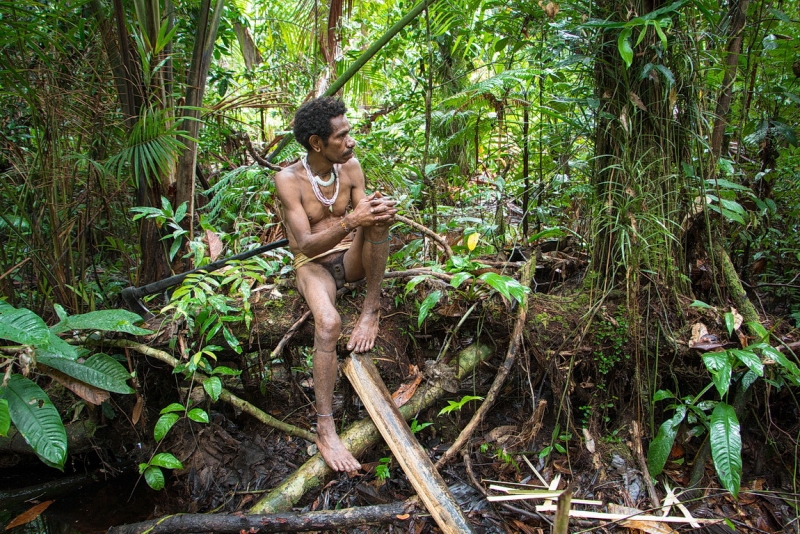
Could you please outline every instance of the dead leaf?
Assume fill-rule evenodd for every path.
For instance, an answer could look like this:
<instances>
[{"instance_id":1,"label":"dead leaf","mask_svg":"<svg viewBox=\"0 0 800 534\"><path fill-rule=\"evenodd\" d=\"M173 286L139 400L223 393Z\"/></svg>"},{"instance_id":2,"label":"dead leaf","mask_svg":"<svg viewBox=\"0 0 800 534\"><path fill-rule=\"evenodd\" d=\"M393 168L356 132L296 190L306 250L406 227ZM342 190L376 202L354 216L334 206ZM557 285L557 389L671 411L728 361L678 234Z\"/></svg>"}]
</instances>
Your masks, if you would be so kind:
<instances>
[{"instance_id":1,"label":"dead leaf","mask_svg":"<svg viewBox=\"0 0 800 534\"><path fill-rule=\"evenodd\" d=\"M135 426L138 422L140 420L144 404L143 397L137 393L137 397L135 405L132 412L131 420Z\"/></svg>"},{"instance_id":2,"label":"dead leaf","mask_svg":"<svg viewBox=\"0 0 800 534\"><path fill-rule=\"evenodd\" d=\"M516 425L503 425L495 428L488 432L483 438L488 442L499 441L503 438L516 433L517 429Z\"/></svg>"},{"instance_id":3,"label":"dead leaf","mask_svg":"<svg viewBox=\"0 0 800 534\"><path fill-rule=\"evenodd\" d=\"M217 234L209 230L206 230L206 238L208 243L209 249L209 255L212 262L216 260L219 256L223 249L223 244Z\"/></svg>"},{"instance_id":4,"label":"dead leaf","mask_svg":"<svg viewBox=\"0 0 800 534\"><path fill-rule=\"evenodd\" d=\"M90 404L99 405L110 398L110 392L85 383L76 379L57 370L38 363L38 368L78 396Z\"/></svg>"},{"instance_id":5,"label":"dead leaf","mask_svg":"<svg viewBox=\"0 0 800 534\"><path fill-rule=\"evenodd\" d=\"M400 407L407 403L414 394L422 380L423 376L417 369L415 374L411 375L412 380L409 382L404 382L392 395L395 406Z\"/></svg>"},{"instance_id":6,"label":"dead leaf","mask_svg":"<svg viewBox=\"0 0 800 534\"><path fill-rule=\"evenodd\" d=\"M735 331L739 330L743 323L743 316L733 307L731 307L731 312L734 318L734 331Z\"/></svg>"},{"instance_id":7,"label":"dead leaf","mask_svg":"<svg viewBox=\"0 0 800 534\"><path fill-rule=\"evenodd\" d=\"M582 432L584 436L586 449L591 453L595 453L595 442L588 429L584 428L583 427Z\"/></svg>"},{"instance_id":8,"label":"dead leaf","mask_svg":"<svg viewBox=\"0 0 800 534\"><path fill-rule=\"evenodd\" d=\"M54 501L52 500L48 500L34 506L16 517L6 526L5 531L9 530L20 525L26 524L34 520L41 515L41 513L49 507Z\"/></svg>"}]
</instances>

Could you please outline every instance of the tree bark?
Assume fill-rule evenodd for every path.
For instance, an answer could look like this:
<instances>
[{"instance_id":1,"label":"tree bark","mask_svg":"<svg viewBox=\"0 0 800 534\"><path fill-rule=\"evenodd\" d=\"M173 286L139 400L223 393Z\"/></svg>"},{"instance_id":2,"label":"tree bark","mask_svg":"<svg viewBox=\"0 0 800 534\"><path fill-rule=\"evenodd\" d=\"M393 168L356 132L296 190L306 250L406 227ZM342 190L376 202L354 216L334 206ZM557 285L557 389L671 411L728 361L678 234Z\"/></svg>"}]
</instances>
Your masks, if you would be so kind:
<instances>
[{"instance_id":1,"label":"tree bark","mask_svg":"<svg viewBox=\"0 0 800 534\"><path fill-rule=\"evenodd\" d=\"M321 485L325 477L331 474L332 470L326 464L318 452L297 470L251 508L249 513L273 513L291 508L308 491ZM347 449L357 457L378 441L380 434L370 419L366 418L353 424L339 436ZM419 389L406 405L399 409L405 419L410 419L418 412L430 406L447 392L440 384L433 382ZM492 350L490 346L478 343L463 350L455 360L458 366L457 378L461 379L471 372L477 365L491 354Z\"/></svg>"},{"instance_id":2,"label":"tree bark","mask_svg":"<svg viewBox=\"0 0 800 534\"><path fill-rule=\"evenodd\" d=\"M264 515L220 514L185 514L168 516L133 524L111 527L106 534L185 534L199 532L213 532L220 534L293 532L346 529L370 523L382 524L402 521L397 517L405 513L408 507L406 503L396 502L388 504L326 511L317 511L302 513L283 513Z\"/></svg>"}]
</instances>

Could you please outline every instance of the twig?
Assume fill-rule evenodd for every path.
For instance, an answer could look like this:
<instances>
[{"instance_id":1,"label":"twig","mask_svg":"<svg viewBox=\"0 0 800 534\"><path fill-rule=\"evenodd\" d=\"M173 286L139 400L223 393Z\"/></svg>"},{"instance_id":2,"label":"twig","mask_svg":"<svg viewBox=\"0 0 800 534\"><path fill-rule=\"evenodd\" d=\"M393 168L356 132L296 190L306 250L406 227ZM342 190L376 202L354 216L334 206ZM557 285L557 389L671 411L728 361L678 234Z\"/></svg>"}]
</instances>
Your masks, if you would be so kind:
<instances>
[{"instance_id":1,"label":"twig","mask_svg":"<svg viewBox=\"0 0 800 534\"><path fill-rule=\"evenodd\" d=\"M270 356L270 362L280 355L286 345L294 335L311 315L311 310L308 310L289 328L284 336L271 353Z\"/></svg>"},{"instance_id":2,"label":"twig","mask_svg":"<svg viewBox=\"0 0 800 534\"><path fill-rule=\"evenodd\" d=\"M640 468L642 472L644 481L648 491L653 508L660 508L661 503L652 481L644 454L641 439L641 432L639 426L638 421L632 419L631 424L631 429L634 452Z\"/></svg>"},{"instance_id":3,"label":"twig","mask_svg":"<svg viewBox=\"0 0 800 534\"><path fill-rule=\"evenodd\" d=\"M309 431L281 421L273 417L246 401L234 395L227 390L223 388L219 398L254 417L261 422L285 433L292 436L299 437L312 442L316 441L316 435ZM130 349L150 357L158 359L174 368L179 365L180 361L165 352L131 340L119 339L117 340L103 340L104 344ZM198 372L194 374L194 379L201 383L201 384L210 378Z\"/></svg>"},{"instance_id":4,"label":"twig","mask_svg":"<svg viewBox=\"0 0 800 534\"><path fill-rule=\"evenodd\" d=\"M454 253L445 239L434 231L410 219L400 215L395 215L395 220L403 223L423 233L432 239L442 248L449 259L453 257Z\"/></svg>"},{"instance_id":5,"label":"twig","mask_svg":"<svg viewBox=\"0 0 800 534\"><path fill-rule=\"evenodd\" d=\"M520 305L512 336L512 340L503 363L499 369L484 401L453 444L436 463L436 467L439 468L452 459L470 438L472 434L481 423L488 412L491 408L514 364L521 344L523 332L527 316L528 299L526 295L524 302ZM526 287L530 282L531 274L535 268L535 258L532 258L523 268L520 283Z\"/></svg>"}]
</instances>

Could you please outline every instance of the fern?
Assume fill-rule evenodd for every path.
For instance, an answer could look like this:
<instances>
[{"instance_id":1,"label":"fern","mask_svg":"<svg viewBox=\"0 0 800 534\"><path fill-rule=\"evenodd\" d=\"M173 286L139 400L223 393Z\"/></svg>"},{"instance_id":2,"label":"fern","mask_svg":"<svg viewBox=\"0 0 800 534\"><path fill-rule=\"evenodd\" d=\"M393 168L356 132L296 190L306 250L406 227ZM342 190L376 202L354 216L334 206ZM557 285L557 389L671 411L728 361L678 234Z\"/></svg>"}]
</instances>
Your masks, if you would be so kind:
<instances>
[{"instance_id":1,"label":"fern","mask_svg":"<svg viewBox=\"0 0 800 534\"><path fill-rule=\"evenodd\" d=\"M211 222L229 223L240 217L252 219L266 218L271 219L271 214L265 213L264 206L270 202L274 193L274 184L272 178L272 173L258 166L243 166L222 174L220 179L205 193L212 197L209 202L203 209Z\"/></svg>"}]
</instances>

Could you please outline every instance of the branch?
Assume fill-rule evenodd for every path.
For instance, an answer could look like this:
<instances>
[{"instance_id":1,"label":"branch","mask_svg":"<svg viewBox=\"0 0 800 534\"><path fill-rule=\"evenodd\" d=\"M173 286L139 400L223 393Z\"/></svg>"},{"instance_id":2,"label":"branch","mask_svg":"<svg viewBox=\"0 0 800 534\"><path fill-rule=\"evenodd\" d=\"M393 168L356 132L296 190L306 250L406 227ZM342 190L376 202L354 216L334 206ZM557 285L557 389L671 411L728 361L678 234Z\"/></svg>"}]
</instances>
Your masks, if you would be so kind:
<instances>
[{"instance_id":1,"label":"branch","mask_svg":"<svg viewBox=\"0 0 800 534\"><path fill-rule=\"evenodd\" d=\"M316 435L309 431L281 421L273 417L246 401L234 395L227 390L223 388L219 398L223 400L256 418L258 421L292 436L299 437L311 442L316 442ZM157 359L175 368L179 365L180 361L165 352L134 341L121 339L117 340L106 340L102 342L118 347L128 348L140 353ZM198 372L193 377L201 384L210 378Z\"/></svg>"},{"instance_id":2,"label":"branch","mask_svg":"<svg viewBox=\"0 0 800 534\"><path fill-rule=\"evenodd\" d=\"M418 230L432 238L444 251L448 258L448 259L452 258L454 254L450 246L445 239L434 231L412 220L400 215L395 215L395 220L403 223L417 230Z\"/></svg>"},{"instance_id":3,"label":"branch","mask_svg":"<svg viewBox=\"0 0 800 534\"><path fill-rule=\"evenodd\" d=\"M407 512L407 503L395 502L389 504L300 513L291 512L263 515L225 514L188 514L170 515L137 523L113 527L108 530L106 534L185 534L197 532L213 532L221 534L256 533L268 533L331 530L348 529L365 524L399 522L398 516Z\"/></svg>"}]
</instances>

